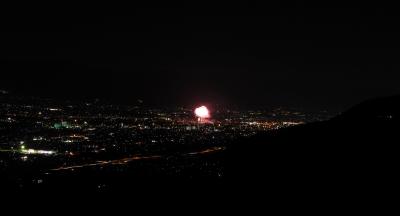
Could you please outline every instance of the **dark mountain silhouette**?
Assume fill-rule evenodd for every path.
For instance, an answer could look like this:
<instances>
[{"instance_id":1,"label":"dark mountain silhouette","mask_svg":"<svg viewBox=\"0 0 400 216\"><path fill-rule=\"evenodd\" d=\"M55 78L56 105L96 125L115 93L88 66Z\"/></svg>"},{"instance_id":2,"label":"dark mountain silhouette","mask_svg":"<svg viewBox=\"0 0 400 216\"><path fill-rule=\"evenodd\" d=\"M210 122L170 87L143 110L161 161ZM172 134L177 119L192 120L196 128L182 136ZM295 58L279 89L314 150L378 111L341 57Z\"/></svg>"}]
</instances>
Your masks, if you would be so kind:
<instances>
[{"instance_id":1,"label":"dark mountain silhouette","mask_svg":"<svg viewBox=\"0 0 400 216\"><path fill-rule=\"evenodd\" d=\"M340 191L356 190L360 192L368 192L380 190L391 190L396 185L399 149L400 125L400 96L380 98L364 102L328 121L315 123L268 132L244 139L234 144L226 153L227 179L238 182L243 181L254 187L272 190L285 190Z\"/></svg>"}]
</instances>

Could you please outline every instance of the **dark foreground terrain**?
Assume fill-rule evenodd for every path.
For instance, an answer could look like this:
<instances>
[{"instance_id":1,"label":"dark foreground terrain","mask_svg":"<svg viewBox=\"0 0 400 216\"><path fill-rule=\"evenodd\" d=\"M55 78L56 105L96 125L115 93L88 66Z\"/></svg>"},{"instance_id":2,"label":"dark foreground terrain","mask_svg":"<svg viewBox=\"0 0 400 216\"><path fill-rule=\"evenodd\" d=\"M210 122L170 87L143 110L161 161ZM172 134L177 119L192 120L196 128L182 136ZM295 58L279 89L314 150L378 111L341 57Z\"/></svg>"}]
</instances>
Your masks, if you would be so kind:
<instances>
[{"instance_id":1,"label":"dark foreground terrain","mask_svg":"<svg viewBox=\"0 0 400 216\"><path fill-rule=\"evenodd\" d=\"M345 194L355 194L359 197L367 196L378 193L384 193L384 197L394 193L398 187L398 179L397 175L399 156L399 149L398 142L400 133L400 96L381 98L367 101L358 105L338 116L328 121L315 123L259 134L236 144L227 151L227 179L237 182L245 182L251 187L268 191L285 192L300 192L304 195L314 192L330 196L331 193L343 195L341 199L347 198Z\"/></svg>"}]
</instances>

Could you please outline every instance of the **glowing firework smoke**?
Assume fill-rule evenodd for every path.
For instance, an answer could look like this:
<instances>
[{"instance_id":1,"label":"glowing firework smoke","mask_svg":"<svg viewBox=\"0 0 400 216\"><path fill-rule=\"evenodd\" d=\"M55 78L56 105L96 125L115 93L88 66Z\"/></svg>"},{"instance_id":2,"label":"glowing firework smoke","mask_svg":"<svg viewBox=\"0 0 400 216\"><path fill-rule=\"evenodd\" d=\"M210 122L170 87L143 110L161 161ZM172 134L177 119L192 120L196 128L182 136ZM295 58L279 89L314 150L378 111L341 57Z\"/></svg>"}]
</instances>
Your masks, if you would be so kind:
<instances>
[{"instance_id":1,"label":"glowing firework smoke","mask_svg":"<svg viewBox=\"0 0 400 216\"><path fill-rule=\"evenodd\" d=\"M195 109L195 115L200 118L203 119L209 118L210 116L208 108L206 106L202 106Z\"/></svg>"}]
</instances>

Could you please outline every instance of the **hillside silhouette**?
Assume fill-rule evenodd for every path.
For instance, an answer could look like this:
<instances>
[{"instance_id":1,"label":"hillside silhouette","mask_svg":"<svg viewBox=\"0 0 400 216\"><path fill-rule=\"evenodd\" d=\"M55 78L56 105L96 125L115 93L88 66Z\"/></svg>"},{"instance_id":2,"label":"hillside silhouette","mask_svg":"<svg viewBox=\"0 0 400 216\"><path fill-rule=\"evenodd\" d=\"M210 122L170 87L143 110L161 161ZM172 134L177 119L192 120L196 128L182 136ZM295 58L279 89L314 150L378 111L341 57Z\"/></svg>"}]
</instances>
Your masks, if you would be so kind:
<instances>
[{"instance_id":1,"label":"hillside silhouette","mask_svg":"<svg viewBox=\"0 0 400 216\"><path fill-rule=\"evenodd\" d=\"M245 182L246 185L273 190L280 188L284 190L310 190L314 191L321 190L336 191L350 190L365 191L391 189L396 183L397 169L399 149L398 145L400 116L400 96L380 98L367 101L355 106L349 110L330 120L323 122L318 122L279 130L262 133L252 137L243 139L233 145L226 153L227 179L238 182Z\"/></svg>"}]
</instances>

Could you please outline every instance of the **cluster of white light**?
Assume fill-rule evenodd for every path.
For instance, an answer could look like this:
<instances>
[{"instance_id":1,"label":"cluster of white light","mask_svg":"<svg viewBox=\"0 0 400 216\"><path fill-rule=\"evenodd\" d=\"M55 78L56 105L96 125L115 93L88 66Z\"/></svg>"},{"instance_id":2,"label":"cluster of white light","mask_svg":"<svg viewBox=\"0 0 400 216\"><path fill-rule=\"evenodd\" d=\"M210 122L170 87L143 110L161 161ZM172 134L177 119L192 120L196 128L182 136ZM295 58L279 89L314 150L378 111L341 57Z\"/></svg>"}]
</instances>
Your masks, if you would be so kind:
<instances>
[{"instance_id":1,"label":"cluster of white light","mask_svg":"<svg viewBox=\"0 0 400 216\"><path fill-rule=\"evenodd\" d=\"M75 141L71 140L65 140L62 142L69 143L73 143Z\"/></svg>"},{"instance_id":2,"label":"cluster of white light","mask_svg":"<svg viewBox=\"0 0 400 216\"><path fill-rule=\"evenodd\" d=\"M22 151L21 149L22 153L27 154L37 154L50 155L55 154L55 151L47 150L43 150L27 149L22 149Z\"/></svg>"},{"instance_id":3,"label":"cluster of white light","mask_svg":"<svg viewBox=\"0 0 400 216\"><path fill-rule=\"evenodd\" d=\"M50 108L47 110L52 111L60 111L60 109L56 108Z\"/></svg>"}]
</instances>

